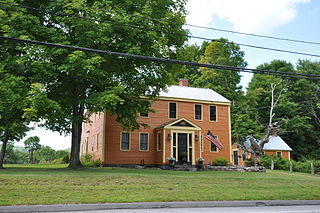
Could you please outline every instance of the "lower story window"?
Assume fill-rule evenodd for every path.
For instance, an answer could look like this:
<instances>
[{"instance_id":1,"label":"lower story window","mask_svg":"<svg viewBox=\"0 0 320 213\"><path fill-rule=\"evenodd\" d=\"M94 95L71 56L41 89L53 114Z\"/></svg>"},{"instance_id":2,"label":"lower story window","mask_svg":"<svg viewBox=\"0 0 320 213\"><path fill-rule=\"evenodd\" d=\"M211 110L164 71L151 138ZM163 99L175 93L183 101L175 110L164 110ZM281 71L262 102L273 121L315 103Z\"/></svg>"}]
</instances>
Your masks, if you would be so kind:
<instances>
[{"instance_id":1,"label":"lower story window","mask_svg":"<svg viewBox=\"0 0 320 213\"><path fill-rule=\"evenodd\" d=\"M217 152L218 150L216 145L212 143L211 142L210 151L213 152Z\"/></svg>"},{"instance_id":2,"label":"lower story window","mask_svg":"<svg viewBox=\"0 0 320 213\"><path fill-rule=\"evenodd\" d=\"M148 133L140 133L140 145L139 147L141 151L147 151L148 149Z\"/></svg>"},{"instance_id":3,"label":"lower story window","mask_svg":"<svg viewBox=\"0 0 320 213\"><path fill-rule=\"evenodd\" d=\"M157 136L157 151L161 151L161 141L162 143L161 138L161 133L158 133Z\"/></svg>"},{"instance_id":4,"label":"lower story window","mask_svg":"<svg viewBox=\"0 0 320 213\"><path fill-rule=\"evenodd\" d=\"M280 158L282 157L282 152L277 152L277 157Z\"/></svg>"},{"instance_id":5,"label":"lower story window","mask_svg":"<svg viewBox=\"0 0 320 213\"><path fill-rule=\"evenodd\" d=\"M130 133L128 132L122 132L121 135L121 150L129 150L130 148Z\"/></svg>"}]
</instances>

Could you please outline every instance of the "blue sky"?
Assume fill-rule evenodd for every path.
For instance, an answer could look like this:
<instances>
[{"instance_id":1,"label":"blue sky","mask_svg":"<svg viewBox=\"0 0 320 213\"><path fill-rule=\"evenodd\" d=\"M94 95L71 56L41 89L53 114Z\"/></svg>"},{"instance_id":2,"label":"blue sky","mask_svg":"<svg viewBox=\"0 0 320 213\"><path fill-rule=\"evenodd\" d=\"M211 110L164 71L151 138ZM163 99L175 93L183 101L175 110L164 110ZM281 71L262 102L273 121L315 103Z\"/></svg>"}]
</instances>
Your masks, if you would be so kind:
<instances>
[{"instance_id":1,"label":"blue sky","mask_svg":"<svg viewBox=\"0 0 320 213\"><path fill-rule=\"evenodd\" d=\"M320 0L189 0L187 7L189 14L187 18L187 22L193 24L243 32L295 39L320 42ZM274 48L316 54L320 55L320 45L315 45L303 44L258 38L214 31L190 28L191 35L213 38L217 38L224 37L236 43L241 43ZM320 58L303 56L256 49L245 47L240 47L245 53L245 59L248 63L248 68L254 68L258 65L269 62L275 59L285 60L290 62L296 64L299 59L307 59L318 62ZM41 140L41 144L49 146L57 150L70 148L71 141L70 137L64 137L52 132L37 128L36 130L28 133L27 137L38 135ZM243 74L241 86L246 87L251 78L251 74ZM202 44L202 40L196 40L192 39L190 43ZM23 140L15 145L23 146Z\"/></svg>"},{"instance_id":2,"label":"blue sky","mask_svg":"<svg viewBox=\"0 0 320 213\"><path fill-rule=\"evenodd\" d=\"M316 0L189 0L187 7L190 15L187 18L187 22L198 25L203 25L211 27L250 33L301 40L314 41L320 42L320 30L319 26L320 22L320 1ZM260 38L229 33L225 33L188 27L192 35L210 38L218 38L222 37L227 38L233 42L286 50L315 54L320 55L320 45L313 45ZM245 53L245 59L248 63L248 68L256 68L258 65L269 62L275 59L285 60L290 62L295 65L299 59L308 59L314 61L319 60L320 58L277 52L240 46ZM252 74L243 74L241 85L245 88L250 80ZM191 39L190 43L202 44L202 40L196 39ZM235 9L231 6L235 4Z\"/></svg>"}]
</instances>

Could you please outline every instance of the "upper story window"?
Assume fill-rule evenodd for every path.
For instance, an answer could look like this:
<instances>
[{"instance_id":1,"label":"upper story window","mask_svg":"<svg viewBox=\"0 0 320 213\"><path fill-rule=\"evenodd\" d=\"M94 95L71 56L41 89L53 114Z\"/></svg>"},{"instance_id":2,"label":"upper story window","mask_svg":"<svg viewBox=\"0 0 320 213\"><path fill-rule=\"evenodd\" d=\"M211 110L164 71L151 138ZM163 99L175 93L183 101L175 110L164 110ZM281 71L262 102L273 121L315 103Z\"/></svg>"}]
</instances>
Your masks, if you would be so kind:
<instances>
[{"instance_id":1,"label":"upper story window","mask_svg":"<svg viewBox=\"0 0 320 213\"><path fill-rule=\"evenodd\" d=\"M169 118L177 118L177 104L175 103L171 103L173 102L169 103Z\"/></svg>"},{"instance_id":2,"label":"upper story window","mask_svg":"<svg viewBox=\"0 0 320 213\"><path fill-rule=\"evenodd\" d=\"M148 118L148 112L140 112L140 117L143 117Z\"/></svg>"},{"instance_id":3,"label":"upper story window","mask_svg":"<svg viewBox=\"0 0 320 213\"><path fill-rule=\"evenodd\" d=\"M121 142L120 140L121 144L120 149L124 151L129 151L130 149L130 133L128 132L121 132L121 140L120 138Z\"/></svg>"},{"instance_id":4,"label":"upper story window","mask_svg":"<svg viewBox=\"0 0 320 213\"><path fill-rule=\"evenodd\" d=\"M198 104L195 104L195 120L202 120L202 105Z\"/></svg>"},{"instance_id":5,"label":"upper story window","mask_svg":"<svg viewBox=\"0 0 320 213\"><path fill-rule=\"evenodd\" d=\"M209 115L210 121L215 121L213 122L217 121L217 107L215 106L209 106Z\"/></svg>"}]
</instances>

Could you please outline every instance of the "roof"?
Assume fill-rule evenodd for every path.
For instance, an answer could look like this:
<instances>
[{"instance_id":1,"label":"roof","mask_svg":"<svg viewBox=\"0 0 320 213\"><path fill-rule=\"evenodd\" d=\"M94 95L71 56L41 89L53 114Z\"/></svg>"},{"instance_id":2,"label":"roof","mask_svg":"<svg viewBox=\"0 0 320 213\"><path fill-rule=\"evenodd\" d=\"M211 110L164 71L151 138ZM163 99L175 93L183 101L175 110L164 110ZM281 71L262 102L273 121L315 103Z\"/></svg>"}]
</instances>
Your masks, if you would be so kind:
<instances>
[{"instance_id":1,"label":"roof","mask_svg":"<svg viewBox=\"0 0 320 213\"><path fill-rule=\"evenodd\" d=\"M270 136L269 141L269 142L265 144L263 150L277 150L288 151L292 151L292 149L287 145L288 144L284 142L280 136Z\"/></svg>"},{"instance_id":2,"label":"roof","mask_svg":"<svg viewBox=\"0 0 320 213\"><path fill-rule=\"evenodd\" d=\"M163 128L168 129L183 127L184 129L187 128L191 128L199 130L201 130L202 129L198 126L194 124L188 120L184 118L179 118L181 119L176 119L165 123L155 128L156 129L161 129Z\"/></svg>"},{"instance_id":3,"label":"roof","mask_svg":"<svg viewBox=\"0 0 320 213\"><path fill-rule=\"evenodd\" d=\"M264 145L263 150L271 150L288 151L292 151L292 149L284 142L280 136L270 136L269 138L269 142L265 144ZM249 148L251 144L249 140L246 140L244 143L244 145L248 148ZM262 141L258 140L256 141L259 143Z\"/></svg>"},{"instance_id":4,"label":"roof","mask_svg":"<svg viewBox=\"0 0 320 213\"><path fill-rule=\"evenodd\" d=\"M182 86L168 86L167 91L161 91L159 95L161 97L173 98L186 99L203 101L216 102L230 103L232 101L230 101L224 97L213 90L212 89L202 88L198 88Z\"/></svg>"}]
</instances>

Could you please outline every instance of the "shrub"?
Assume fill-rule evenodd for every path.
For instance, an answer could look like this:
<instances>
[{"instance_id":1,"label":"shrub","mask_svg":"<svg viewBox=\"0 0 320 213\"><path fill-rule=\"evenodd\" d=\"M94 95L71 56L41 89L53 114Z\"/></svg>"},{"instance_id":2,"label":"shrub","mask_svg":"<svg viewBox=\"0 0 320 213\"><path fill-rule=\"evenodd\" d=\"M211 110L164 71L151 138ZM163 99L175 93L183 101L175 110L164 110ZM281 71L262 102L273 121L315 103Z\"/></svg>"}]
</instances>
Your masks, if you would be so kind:
<instances>
[{"instance_id":1,"label":"shrub","mask_svg":"<svg viewBox=\"0 0 320 213\"><path fill-rule=\"evenodd\" d=\"M51 163L54 164L64 164L65 162L64 163L63 158L59 158L52 160Z\"/></svg>"},{"instance_id":2,"label":"shrub","mask_svg":"<svg viewBox=\"0 0 320 213\"><path fill-rule=\"evenodd\" d=\"M288 160L274 156L273 156L266 155L261 158L260 163L265 167L269 169L270 169L272 159L274 162L274 169L285 170L289 170L290 166L290 160ZM299 172L310 173L311 171L311 162L313 162L315 171L315 173L319 173L320 171L320 161L318 160L309 160L304 162L291 160L293 171Z\"/></svg>"},{"instance_id":3,"label":"shrub","mask_svg":"<svg viewBox=\"0 0 320 213\"><path fill-rule=\"evenodd\" d=\"M226 158L216 158L212 160L212 165L215 166L227 166L228 164L228 162Z\"/></svg>"},{"instance_id":4,"label":"shrub","mask_svg":"<svg viewBox=\"0 0 320 213\"><path fill-rule=\"evenodd\" d=\"M90 154L85 154L85 155L81 157L81 161L85 162L92 161L92 155Z\"/></svg>"},{"instance_id":5,"label":"shrub","mask_svg":"<svg viewBox=\"0 0 320 213\"><path fill-rule=\"evenodd\" d=\"M250 167L250 166L254 166L255 164L255 162L250 158L246 160L245 161L245 166Z\"/></svg>"},{"instance_id":6,"label":"shrub","mask_svg":"<svg viewBox=\"0 0 320 213\"><path fill-rule=\"evenodd\" d=\"M81 159L81 162L84 167L99 167L101 164L101 160L92 160L93 156L89 154L84 155Z\"/></svg>"},{"instance_id":7,"label":"shrub","mask_svg":"<svg viewBox=\"0 0 320 213\"><path fill-rule=\"evenodd\" d=\"M99 160L91 160L93 161L82 162L83 166L86 167L99 167L101 165L101 161Z\"/></svg>"}]
</instances>

